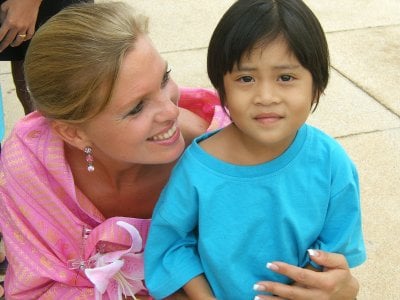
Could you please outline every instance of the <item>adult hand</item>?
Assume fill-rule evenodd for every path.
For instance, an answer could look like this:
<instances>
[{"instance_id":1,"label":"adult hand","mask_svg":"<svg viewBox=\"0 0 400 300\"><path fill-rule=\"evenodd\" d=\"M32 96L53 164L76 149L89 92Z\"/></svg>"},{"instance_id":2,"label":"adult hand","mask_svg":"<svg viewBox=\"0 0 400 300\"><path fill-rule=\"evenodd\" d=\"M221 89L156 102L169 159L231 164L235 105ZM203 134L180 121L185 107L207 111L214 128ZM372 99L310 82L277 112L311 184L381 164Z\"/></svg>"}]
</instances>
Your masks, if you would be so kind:
<instances>
[{"instance_id":1,"label":"adult hand","mask_svg":"<svg viewBox=\"0 0 400 300\"><path fill-rule=\"evenodd\" d=\"M10 45L13 47L19 46L23 42L32 38L35 31L35 26L41 1L42 0L7 0L1 5L0 12L0 52L2 51Z\"/></svg>"},{"instance_id":2,"label":"adult hand","mask_svg":"<svg viewBox=\"0 0 400 300\"><path fill-rule=\"evenodd\" d=\"M291 285L287 285L275 282L263 281L256 284L255 288L259 291L271 292L274 296L259 295L258 299L262 300L271 299L293 299L300 300L304 299L333 300L352 300L356 298L359 288L358 282L351 274L346 260L343 255L314 250L310 254L311 259L316 263L323 266L323 272L319 272L298 267L281 262L274 262L269 265L269 269L275 272L286 276L294 280L295 284Z\"/></svg>"}]
</instances>

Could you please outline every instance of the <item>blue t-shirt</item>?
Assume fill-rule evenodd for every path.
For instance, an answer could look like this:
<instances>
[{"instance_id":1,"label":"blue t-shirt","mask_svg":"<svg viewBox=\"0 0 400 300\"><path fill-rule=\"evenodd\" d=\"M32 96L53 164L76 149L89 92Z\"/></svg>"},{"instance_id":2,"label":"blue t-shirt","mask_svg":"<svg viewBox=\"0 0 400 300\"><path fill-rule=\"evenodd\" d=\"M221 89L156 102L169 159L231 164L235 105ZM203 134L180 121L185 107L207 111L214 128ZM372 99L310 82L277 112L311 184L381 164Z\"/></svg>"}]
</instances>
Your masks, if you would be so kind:
<instances>
[{"instance_id":1,"label":"blue t-shirt","mask_svg":"<svg viewBox=\"0 0 400 300\"><path fill-rule=\"evenodd\" d=\"M344 254L351 267L361 264L366 258L361 226L359 186L356 168L343 149L335 140L314 127L303 125L289 148L276 159L259 165L243 166L226 163L206 153L197 143L211 134L206 134L196 139L187 149L174 169L170 180L163 191L154 211L153 218L145 250L145 281L150 292L156 299L163 298L173 293L195 276L204 273L217 299L253 299L258 292L253 291L253 286L257 281L266 280L290 283L290 279L266 269L266 263L277 260L303 267L311 263L306 249L320 249Z\"/></svg>"}]
</instances>

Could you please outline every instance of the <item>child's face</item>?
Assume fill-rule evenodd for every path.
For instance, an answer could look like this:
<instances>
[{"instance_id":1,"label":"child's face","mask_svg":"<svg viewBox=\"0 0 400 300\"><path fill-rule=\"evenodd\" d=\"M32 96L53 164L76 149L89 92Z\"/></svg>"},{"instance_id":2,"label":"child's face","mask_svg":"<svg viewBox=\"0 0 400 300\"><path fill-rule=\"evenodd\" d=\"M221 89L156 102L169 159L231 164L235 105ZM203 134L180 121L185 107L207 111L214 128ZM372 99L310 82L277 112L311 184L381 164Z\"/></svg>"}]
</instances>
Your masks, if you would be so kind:
<instances>
[{"instance_id":1,"label":"child's face","mask_svg":"<svg viewBox=\"0 0 400 300\"><path fill-rule=\"evenodd\" d=\"M297 131L306 120L309 114L313 98L313 82L311 73L301 65L295 56L290 52L284 39L279 37L264 47L254 49L250 55L244 54L239 65L234 66L232 72L224 75L224 84L226 95L226 103L233 121L238 129L242 139L249 145L259 146L263 147L268 146L284 151L294 139Z\"/></svg>"}]
</instances>

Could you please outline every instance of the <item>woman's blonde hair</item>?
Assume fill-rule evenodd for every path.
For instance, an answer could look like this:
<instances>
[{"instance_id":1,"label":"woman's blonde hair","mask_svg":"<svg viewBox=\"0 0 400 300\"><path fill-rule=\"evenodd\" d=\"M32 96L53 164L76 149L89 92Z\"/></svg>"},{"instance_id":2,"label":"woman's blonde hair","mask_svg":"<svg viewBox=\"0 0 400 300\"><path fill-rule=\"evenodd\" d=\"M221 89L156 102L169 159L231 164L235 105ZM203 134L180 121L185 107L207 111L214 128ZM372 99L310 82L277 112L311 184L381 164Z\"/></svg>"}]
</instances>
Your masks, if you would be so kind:
<instances>
[{"instance_id":1,"label":"woman's blonde hair","mask_svg":"<svg viewBox=\"0 0 400 300\"><path fill-rule=\"evenodd\" d=\"M27 85L37 110L48 118L67 121L73 123L81 123L93 117L103 110L110 100L122 61L128 51L133 49L139 35L147 33L147 18L141 15L137 15L130 6L122 2L101 3L73 5L63 10L48 21L36 32L31 42L26 55L24 68Z\"/></svg>"}]
</instances>

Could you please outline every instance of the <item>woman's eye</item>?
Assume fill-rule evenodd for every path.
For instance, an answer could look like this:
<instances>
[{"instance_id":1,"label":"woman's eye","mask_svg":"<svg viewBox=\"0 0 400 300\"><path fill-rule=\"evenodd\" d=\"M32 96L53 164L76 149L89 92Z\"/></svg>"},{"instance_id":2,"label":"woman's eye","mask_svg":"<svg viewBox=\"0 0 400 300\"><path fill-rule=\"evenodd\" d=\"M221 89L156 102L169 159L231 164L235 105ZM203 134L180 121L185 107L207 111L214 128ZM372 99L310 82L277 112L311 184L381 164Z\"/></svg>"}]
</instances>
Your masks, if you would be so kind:
<instances>
[{"instance_id":1,"label":"woman's eye","mask_svg":"<svg viewBox=\"0 0 400 300\"><path fill-rule=\"evenodd\" d=\"M239 81L245 83L253 82L254 81L253 77L249 76L243 76L239 78Z\"/></svg>"},{"instance_id":2,"label":"woman's eye","mask_svg":"<svg viewBox=\"0 0 400 300\"><path fill-rule=\"evenodd\" d=\"M171 69L168 69L165 73L162 80L161 87L165 87L169 81L170 79L170 75Z\"/></svg>"},{"instance_id":3,"label":"woman's eye","mask_svg":"<svg viewBox=\"0 0 400 300\"><path fill-rule=\"evenodd\" d=\"M286 82L293 80L293 77L290 75L282 75L281 77L280 75L280 80Z\"/></svg>"},{"instance_id":4,"label":"woman's eye","mask_svg":"<svg viewBox=\"0 0 400 300\"><path fill-rule=\"evenodd\" d=\"M144 102L142 100L138 105L131 110L128 115L134 115L138 114L141 110L142 112L142 110L144 106Z\"/></svg>"}]
</instances>

